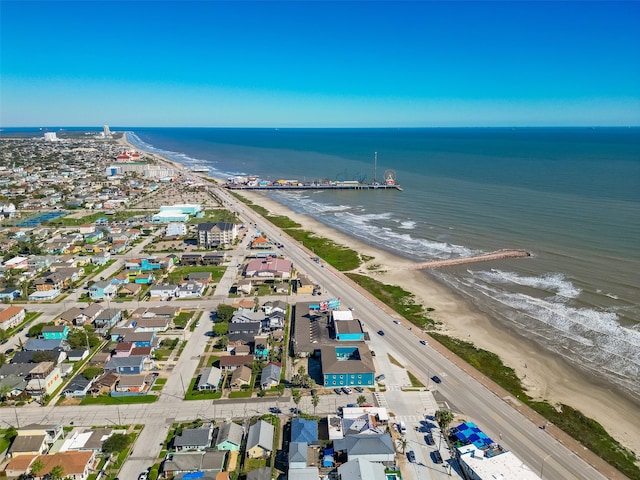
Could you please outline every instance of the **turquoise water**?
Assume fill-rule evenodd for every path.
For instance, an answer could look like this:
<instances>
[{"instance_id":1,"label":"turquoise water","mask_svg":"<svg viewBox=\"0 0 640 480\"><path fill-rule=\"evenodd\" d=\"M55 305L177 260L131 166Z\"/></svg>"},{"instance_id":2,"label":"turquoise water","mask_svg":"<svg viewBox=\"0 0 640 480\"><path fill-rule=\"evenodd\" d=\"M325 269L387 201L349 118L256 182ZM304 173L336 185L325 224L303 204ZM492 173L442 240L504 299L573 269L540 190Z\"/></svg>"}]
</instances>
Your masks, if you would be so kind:
<instances>
[{"instance_id":1,"label":"turquoise water","mask_svg":"<svg viewBox=\"0 0 640 480\"><path fill-rule=\"evenodd\" d=\"M270 194L274 199L350 235L397 254L418 260L452 258L505 248L522 248L534 253L531 259L454 267L431 274L460 293L502 325L537 343L541 348L562 356L575 366L614 384L635 399L640 400L640 249L640 129L536 128L530 129L135 129L129 139L141 148L161 153L190 166L207 165L216 175L255 174L267 179L356 179L367 182L381 179L391 171L405 191L401 192L298 192Z\"/></svg>"}]
</instances>

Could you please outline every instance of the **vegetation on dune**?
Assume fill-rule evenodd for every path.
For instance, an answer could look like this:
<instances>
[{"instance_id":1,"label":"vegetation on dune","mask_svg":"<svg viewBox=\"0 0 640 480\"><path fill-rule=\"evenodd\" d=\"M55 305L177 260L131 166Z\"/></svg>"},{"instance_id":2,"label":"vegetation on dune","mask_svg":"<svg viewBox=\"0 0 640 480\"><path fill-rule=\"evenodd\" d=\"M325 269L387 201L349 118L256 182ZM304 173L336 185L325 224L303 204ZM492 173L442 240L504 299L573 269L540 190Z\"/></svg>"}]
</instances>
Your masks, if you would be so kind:
<instances>
[{"instance_id":1,"label":"vegetation on dune","mask_svg":"<svg viewBox=\"0 0 640 480\"><path fill-rule=\"evenodd\" d=\"M398 286L385 284L367 276L353 273L345 273L349 278L408 320L413 324L420 328L429 328L433 326L435 322L425 313L429 312L421 305L415 302L414 295Z\"/></svg>"},{"instance_id":2,"label":"vegetation on dune","mask_svg":"<svg viewBox=\"0 0 640 480\"><path fill-rule=\"evenodd\" d=\"M630 478L636 480L640 479L640 469L636 464L636 456L608 434L600 424L572 407L562 404L555 406L545 401L535 401L527 394L514 370L504 364L496 354L476 347L472 343L431 332L431 336L440 343L523 402L599 456L608 463Z\"/></svg>"},{"instance_id":3,"label":"vegetation on dune","mask_svg":"<svg viewBox=\"0 0 640 480\"><path fill-rule=\"evenodd\" d=\"M328 239L317 236L312 232L296 229L286 229L287 233L294 239L300 242L317 256L321 258L338 270L341 271L348 271L356 269L361 265L361 261L357 252L352 249L338 244Z\"/></svg>"},{"instance_id":4,"label":"vegetation on dune","mask_svg":"<svg viewBox=\"0 0 640 480\"><path fill-rule=\"evenodd\" d=\"M571 407L563 404L556 406L543 402L534 401L527 393L513 369L504 365L501 359L494 353L478 348L471 343L433 332L436 322L427 315L435 309L426 308L415 302L414 295L398 286L385 284L367 276L353 273L345 273L349 278L417 327L427 330L432 337L458 356L564 431L618 470L633 480L640 480L640 469L636 463L636 455L610 436L599 423ZM299 229L300 226L286 217L272 217L266 209L232 192L234 196L278 227L285 229L289 235L340 271L347 272L358 268L364 259L355 251L309 232ZM409 374L413 384L415 377Z\"/></svg>"}]
</instances>

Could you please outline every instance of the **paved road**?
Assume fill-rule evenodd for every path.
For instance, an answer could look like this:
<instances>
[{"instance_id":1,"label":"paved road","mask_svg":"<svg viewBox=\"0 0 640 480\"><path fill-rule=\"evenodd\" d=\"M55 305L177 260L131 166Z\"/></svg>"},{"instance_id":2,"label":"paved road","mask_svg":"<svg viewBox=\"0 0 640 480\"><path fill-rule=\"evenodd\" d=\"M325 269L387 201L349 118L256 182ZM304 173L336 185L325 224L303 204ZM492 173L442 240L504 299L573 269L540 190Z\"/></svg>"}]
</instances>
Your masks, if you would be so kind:
<instances>
[{"instance_id":1,"label":"paved road","mask_svg":"<svg viewBox=\"0 0 640 480\"><path fill-rule=\"evenodd\" d=\"M514 408L508 398L498 396L430 346L422 346L414 332L394 323L400 316L386 309L360 288L345 280L344 276L329 266L322 267L311 260L312 254L287 237L281 236L287 256L292 259L298 270L309 272L313 279L332 293L340 296L347 305L352 306L371 332L381 329L385 331L384 341L398 354L400 361L427 386L431 376L436 374L444 380L436 389L452 401L462 412L474 418L482 429L495 440L513 452L535 472L543 471L545 479L585 479L624 478L621 474L605 465L600 466L607 470L607 476L603 475ZM258 224L259 228L272 238L280 238L280 230L248 212L248 217ZM233 204L235 200L223 192L220 196ZM235 207L244 210L242 205Z\"/></svg>"},{"instance_id":2,"label":"paved road","mask_svg":"<svg viewBox=\"0 0 640 480\"><path fill-rule=\"evenodd\" d=\"M352 306L371 333L383 328L385 336L372 335L371 347L381 353L376 356L377 368L388 376L388 384L395 387L384 395L390 410L420 416L420 408L396 388L406 382L406 374L392 366L384 353L389 351L426 385L435 386L428 378L437 373L443 380L436 390L468 416L472 417L487 434L513 452L536 472L544 470L544 479L602 479L606 478L513 407L512 402L494 393L432 347L420 345L414 331L392 322L401 319L329 266L322 266L311 260L313 254L240 205L226 192L219 192L219 196L240 212L245 222L256 222L258 229L285 245L284 253L292 260L298 271L307 273L327 290L329 296L341 296L344 304ZM18 410L10 408L0 408L0 421L6 424L56 422L94 425L136 423L146 426L122 472L121 478L136 478L138 473L156 461L169 424L175 421L188 421L197 418L227 419L267 412L272 407L286 409L294 405L286 399L267 399L259 401L222 402L200 401L185 402L181 400L184 390L193 376L206 341L205 332L209 328L207 314L227 294L229 281L238 273L230 267L213 299L196 301L205 311L200 325L189 337L189 342L158 402L146 405L67 407L26 407ZM410 465L412 477L422 478L434 468L425 456L431 450L420 448L415 451L421 465ZM334 412L339 400L333 395L322 396L317 414ZM62 305L44 306L48 316L54 314L54 307L62 309ZM625 478L614 472L607 478ZM192 302L179 302L185 306ZM347 404L346 397L339 399Z\"/></svg>"}]
</instances>

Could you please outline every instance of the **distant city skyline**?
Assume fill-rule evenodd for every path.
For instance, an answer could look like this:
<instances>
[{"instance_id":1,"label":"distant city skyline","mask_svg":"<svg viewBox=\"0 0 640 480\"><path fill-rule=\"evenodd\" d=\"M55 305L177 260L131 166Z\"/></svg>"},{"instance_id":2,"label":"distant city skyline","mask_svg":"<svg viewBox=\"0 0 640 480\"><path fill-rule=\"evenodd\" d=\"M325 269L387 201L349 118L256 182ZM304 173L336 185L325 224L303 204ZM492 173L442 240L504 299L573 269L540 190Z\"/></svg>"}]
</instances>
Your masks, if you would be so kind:
<instances>
[{"instance_id":1,"label":"distant city skyline","mask_svg":"<svg viewBox=\"0 0 640 480\"><path fill-rule=\"evenodd\" d=\"M640 14L640 2L386 2L382 1L318 2L119 1L115 2L31 1L0 0L0 127L78 126L293 127L464 127L521 126L640 126L640 33L636 25Z\"/></svg>"}]
</instances>

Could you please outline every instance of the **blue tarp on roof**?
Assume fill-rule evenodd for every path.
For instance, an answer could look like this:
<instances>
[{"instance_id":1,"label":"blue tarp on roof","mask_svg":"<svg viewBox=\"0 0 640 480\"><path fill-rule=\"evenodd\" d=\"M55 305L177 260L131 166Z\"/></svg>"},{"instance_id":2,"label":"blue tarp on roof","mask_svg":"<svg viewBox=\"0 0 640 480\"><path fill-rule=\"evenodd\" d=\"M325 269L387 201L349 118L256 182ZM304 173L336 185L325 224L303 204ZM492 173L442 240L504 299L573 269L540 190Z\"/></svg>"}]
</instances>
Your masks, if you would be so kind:
<instances>
[{"instance_id":1,"label":"blue tarp on roof","mask_svg":"<svg viewBox=\"0 0 640 480\"><path fill-rule=\"evenodd\" d=\"M490 445L494 442L472 422L466 422L459 425L453 429L454 436L459 440L466 443L473 443L476 447L481 448Z\"/></svg>"},{"instance_id":2,"label":"blue tarp on roof","mask_svg":"<svg viewBox=\"0 0 640 480\"><path fill-rule=\"evenodd\" d=\"M190 472L185 474L182 478L184 480L191 480L200 479L204 477L204 472Z\"/></svg>"}]
</instances>

